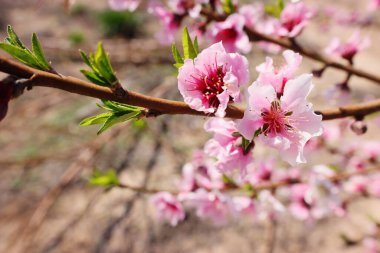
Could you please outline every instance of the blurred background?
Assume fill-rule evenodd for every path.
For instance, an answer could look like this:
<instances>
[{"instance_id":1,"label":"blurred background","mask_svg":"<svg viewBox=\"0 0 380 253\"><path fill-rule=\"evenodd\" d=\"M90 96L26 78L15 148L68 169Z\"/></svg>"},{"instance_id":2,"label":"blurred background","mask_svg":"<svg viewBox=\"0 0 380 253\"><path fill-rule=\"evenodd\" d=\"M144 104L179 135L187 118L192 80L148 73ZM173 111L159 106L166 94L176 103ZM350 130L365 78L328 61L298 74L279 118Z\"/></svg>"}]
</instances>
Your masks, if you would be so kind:
<instances>
[{"instance_id":1,"label":"blurred background","mask_svg":"<svg viewBox=\"0 0 380 253\"><path fill-rule=\"evenodd\" d=\"M89 186L87 179L95 168L102 170L114 168L120 176L121 180L136 185L173 189L181 171L182 165L190 160L192 151L201 148L210 136L203 131L204 118L188 116L164 116L115 127L100 136L96 135L97 127L79 127L79 121L98 112L96 100L48 88L35 88L11 103L7 118L0 125L0 252L48 253L53 252L113 252L262 252L267 229L266 224L246 219L236 219L221 227L200 219L190 212L186 221L174 227L156 221L154 211L148 200L148 196L123 189L107 190ZM47 56L56 70L63 74L82 78L78 69L85 68L77 49L93 52L98 41L103 41L119 78L126 88L154 96L180 100L170 48L161 46L154 38L158 23L144 12L130 13L109 11L106 0L77 0L69 12L65 11L63 1L39 0L0 0L0 37L5 38L6 25L11 24L22 39L28 42L33 31L39 35ZM306 224L290 217L282 219L277 226L274 252L304 253L332 252L363 252L359 247L346 247L340 237L342 232L359 239L369 225L368 214L380 219L380 200L358 199L349 206L348 217L326 219L313 224ZM328 31L321 30L324 20L316 20L300 37L301 44L316 49L325 47L333 36L346 38L354 31L353 27L335 27ZM357 67L379 74L380 64L380 33L379 18L375 16L373 24L362 29L373 41L372 46L356 58ZM343 79L345 74L329 69L322 79L316 80L316 87L311 98L317 109L332 107L333 103L327 105L321 97L325 89ZM358 77L351 81L355 102L380 96L380 88ZM366 1L346 0L335 0L333 6L350 11L366 9ZM265 60L265 54L256 48L249 56L252 80L256 77L255 66ZM379 140L378 126L370 126L365 138ZM309 72L319 64L305 59L302 71ZM331 2L327 1L308 1L316 6ZM310 162L317 164L319 157Z\"/></svg>"}]
</instances>

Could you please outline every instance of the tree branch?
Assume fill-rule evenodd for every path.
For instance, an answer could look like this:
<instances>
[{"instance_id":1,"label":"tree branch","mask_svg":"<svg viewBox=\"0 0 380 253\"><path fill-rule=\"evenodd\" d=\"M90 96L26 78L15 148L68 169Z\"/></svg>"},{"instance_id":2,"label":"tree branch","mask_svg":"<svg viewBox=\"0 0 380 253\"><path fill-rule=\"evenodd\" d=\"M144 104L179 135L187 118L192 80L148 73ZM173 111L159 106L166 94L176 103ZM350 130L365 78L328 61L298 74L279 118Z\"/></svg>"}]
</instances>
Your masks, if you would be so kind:
<instances>
[{"instance_id":1,"label":"tree branch","mask_svg":"<svg viewBox=\"0 0 380 253\"><path fill-rule=\"evenodd\" d=\"M145 95L135 92L129 91L123 96L118 96L109 88L97 85L74 77L58 75L34 69L7 58L0 56L0 71L9 74L27 79L22 82L24 86L30 88L35 86L48 87L54 88L77 94L105 100L110 100L118 102L141 107L146 108L146 116L156 116L164 114L183 114L205 116L213 116L213 115L193 110L185 102L163 99ZM318 111L316 113L321 114L324 120L329 120L347 117L356 117L361 118L369 114L380 111L380 99L369 102L330 109ZM242 118L244 113L243 109L230 105L226 111L226 117L237 119Z\"/></svg>"}]
</instances>

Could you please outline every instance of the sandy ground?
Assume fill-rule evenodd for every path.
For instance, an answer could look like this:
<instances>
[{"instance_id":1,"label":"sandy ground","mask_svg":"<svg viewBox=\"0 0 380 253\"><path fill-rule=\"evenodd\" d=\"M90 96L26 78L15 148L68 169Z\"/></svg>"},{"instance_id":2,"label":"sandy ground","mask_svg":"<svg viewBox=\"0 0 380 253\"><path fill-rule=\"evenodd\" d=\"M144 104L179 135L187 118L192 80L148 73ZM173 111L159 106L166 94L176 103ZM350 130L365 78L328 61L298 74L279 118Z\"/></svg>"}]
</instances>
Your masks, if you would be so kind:
<instances>
[{"instance_id":1,"label":"sandy ground","mask_svg":"<svg viewBox=\"0 0 380 253\"><path fill-rule=\"evenodd\" d=\"M165 116L148 120L148 127L142 131L128 125L116 127L100 137L96 137L96 127L78 127L80 120L97 112L95 100L55 90L36 88L11 103L8 118L0 124L0 252L25 252L36 253L59 252L113 252L262 252L267 228L265 223L255 222L249 219L235 220L222 227L200 220L190 214L187 221L174 228L156 221L147 197L127 190L113 189L104 193L103 189L89 187L86 179L95 166L102 169L115 168L123 180L135 184L170 189L178 176L182 165L190 159L192 149L201 147L209 136L202 130L204 119L184 116L169 117ZM170 49L160 47L150 34L152 26L148 21L145 25L146 34L131 41L103 38L92 15L105 6L105 1L77 0L88 9L83 15L66 15L59 1L1 0L0 17L1 35L3 39L6 24L11 23L25 41L33 31L38 33L55 68L66 75L80 76L79 69L84 67L76 53L79 48L94 49L97 40L103 40L110 52L116 71L126 87L145 93L173 99L180 99L176 86L175 72L171 65ZM348 207L350 211L348 217L327 219L314 224L306 224L287 217L277 224L275 247L274 253L361 252L358 247L346 248L338 236L343 232L358 239L368 226L367 214L380 217L380 202L376 200L359 200ZM356 63L361 68L374 73L379 73L380 44L376 43L380 38L379 26L375 25L365 29L374 42L371 48L359 56ZM300 43L317 49L327 45L330 35L348 36L347 28L335 28L324 36L314 23L302 36ZM331 106L321 102L320 95L326 87L339 81L345 76L340 72L329 70L322 80L316 80L317 88L313 93L313 100L320 109ZM380 97L379 87L360 78L353 78L352 86L356 101L364 100L364 93L370 93L375 97ZM85 33L86 41L80 46L72 46L66 37L73 31ZM249 56L251 65L252 81L255 75L254 66L263 61L264 54L256 50ZM345 8L365 8L357 1L341 1L334 3ZM379 138L378 129L371 126L366 138ZM308 71L319 64L305 59L304 70Z\"/></svg>"}]
</instances>

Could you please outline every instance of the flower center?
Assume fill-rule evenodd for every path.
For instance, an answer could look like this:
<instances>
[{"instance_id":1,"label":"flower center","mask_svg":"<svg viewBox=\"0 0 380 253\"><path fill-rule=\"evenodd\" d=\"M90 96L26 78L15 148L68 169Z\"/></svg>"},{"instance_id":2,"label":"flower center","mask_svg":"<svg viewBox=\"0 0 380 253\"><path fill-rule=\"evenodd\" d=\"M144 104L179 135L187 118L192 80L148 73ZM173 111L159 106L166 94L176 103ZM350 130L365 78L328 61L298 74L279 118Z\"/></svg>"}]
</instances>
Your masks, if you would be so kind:
<instances>
[{"instance_id":1,"label":"flower center","mask_svg":"<svg viewBox=\"0 0 380 253\"><path fill-rule=\"evenodd\" d=\"M278 100L276 100L271 103L271 105L270 109L263 109L262 113L261 114L264 124L263 123L262 133L267 136L268 135L274 136L278 134L284 133L287 131L291 130L292 128L293 127L288 124L288 120L287 118L293 113L291 112L287 112L282 110L280 106L280 104Z\"/></svg>"},{"instance_id":2,"label":"flower center","mask_svg":"<svg viewBox=\"0 0 380 253\"><path fill-rule=\"evenodd\" d=\"M220 103L217 97L217 95L218 95L223 92L224 82L223 80L225 73L223 69L223 66L221 66L214 68L210 68L207 74L203 76L201 82L202 80L202 92L205 99L208 100L210 108L211 107L216 108L218 107Z\"/></svg>"}]
</instances>

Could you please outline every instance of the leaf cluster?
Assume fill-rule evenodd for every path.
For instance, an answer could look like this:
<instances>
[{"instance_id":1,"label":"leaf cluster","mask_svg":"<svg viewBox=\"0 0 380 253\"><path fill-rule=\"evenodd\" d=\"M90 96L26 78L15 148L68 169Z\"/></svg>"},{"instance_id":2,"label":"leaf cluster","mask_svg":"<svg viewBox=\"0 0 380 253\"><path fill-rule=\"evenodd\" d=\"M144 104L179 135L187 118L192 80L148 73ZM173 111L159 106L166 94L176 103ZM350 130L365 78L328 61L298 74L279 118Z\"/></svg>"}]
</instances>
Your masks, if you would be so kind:
<instances>
[{"instance_id":1,"label":"leaf cluster","mask_svg":"<svg viewBox=\"0 0 380 253\"><path fill-rule=\"evenodd\" d=\"M278 18L280 17L283 10L285 6L284 1L285 0L277 0L276 4L269 4L265 5L265 12L270 15L275 17Z\"/></svg>"},{"instance_id":2,"label":"leaf cluster","mask_svg":"<svg viewBox=\"0 0 380 253\"><path fill-rule=\"evenodd\" d=\"M108 129L117 124L128 121L134 119L140 119L143 115L143 109L141 108L116 102L106 100L102 100L103 105L96 104L101 108L107 112L86 118L80 122L80 126L86 126L98 124L102 124L102 125L97 134L99 135Z\"/></svg>"},{"instance_id":3,"label":"leaf cluster","mask_svg":"<svg viewBox=\"0 0 380 253\"><path fill-rule=\"evenodd\" d=\"M8 53L13 57L21 62L26 65L40 70L47 71L51 71L52 67L46 59L43 50L36 33L33 33L31 41L32 45L32 50L29 50L20 39L13 29L9 24L7 30L8 37L4 41L0 43L0 49L1 49Z\"/></svg>"},{"instance_id":4,"label":"leaf cluster","mask_svg":"<svg viewBox=\"0 0 380 253\"><path fill-rule=\"evenodd\" d=\"M98 85L112 88L118 86L119 82L111 65L108 54L105 51L101 42L99 42L95 53L91 53L88 55L82 51L80 51L83 60L92 70L86 70L82 69L81 72L88 80Z\"/></svg>"},{"instance_id":5,"label":"leaf cluster","mask_svg":"<svg viewBox=\"0 0 380 253\"><path fill-rule=\"evenodd\" d=\"M172 45L172 51L173 57L176 63L173 65L178 69L183 66L184 62L184 60L189 59L195 59L199 53L199 47L197 37L193 40L191 38L188 31L187 27L186 26L183 30L182 37L182 45L184 56L181 56L181 55L175 44Z\"/></svg>"}]
</instances>

